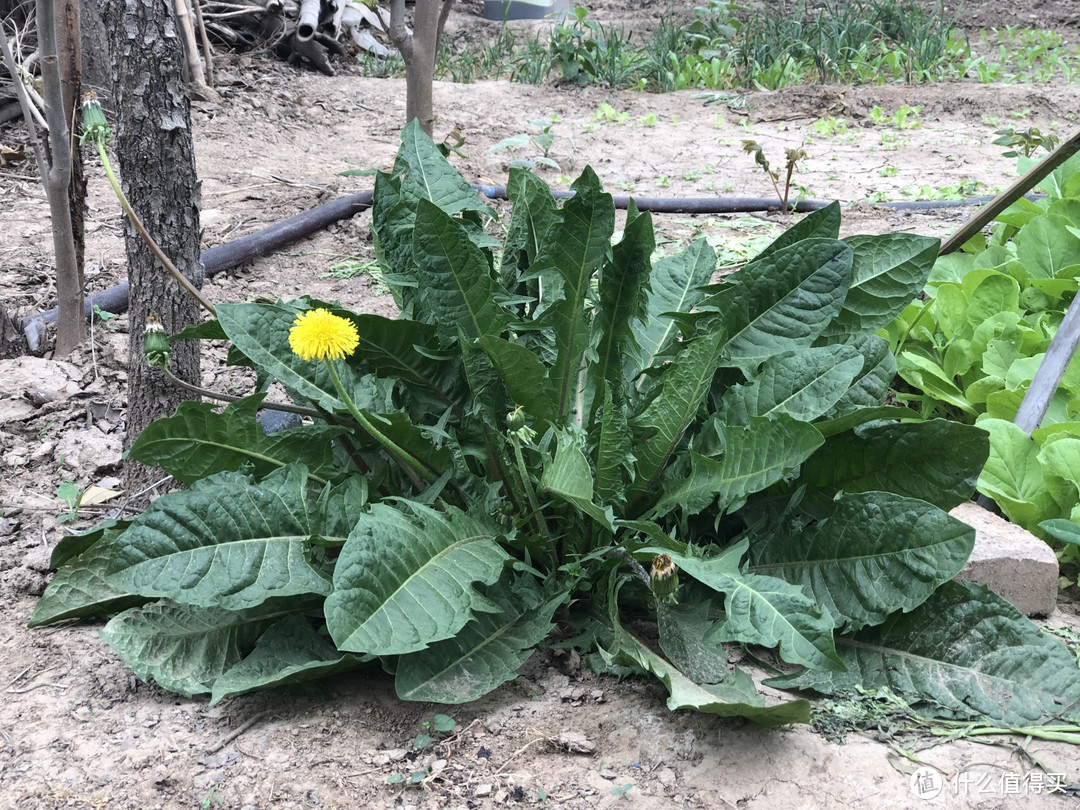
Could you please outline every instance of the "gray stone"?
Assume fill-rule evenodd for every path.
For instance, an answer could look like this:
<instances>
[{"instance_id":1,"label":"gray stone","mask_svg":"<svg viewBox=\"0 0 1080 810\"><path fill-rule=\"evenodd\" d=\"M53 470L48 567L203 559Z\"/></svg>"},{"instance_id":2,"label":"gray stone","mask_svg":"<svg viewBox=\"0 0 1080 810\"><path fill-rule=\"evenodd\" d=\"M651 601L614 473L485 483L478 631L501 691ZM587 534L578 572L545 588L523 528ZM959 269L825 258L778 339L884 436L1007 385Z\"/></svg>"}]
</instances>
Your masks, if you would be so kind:
<instances>
[{"instance_id":1,"label":"gray stone","mask_svg":"<svg viewBox=\"0 0 1080 810\"><path fill-rule=\"evenodd\" d=\"M985 585L1028 616L1049 615L1055 608L1058 589L1059 570L1055 554L1047 542L970 501L957 507L949 514L976 529L975 545L970 558L956 578Z\"/></svg>"}]
</instances>

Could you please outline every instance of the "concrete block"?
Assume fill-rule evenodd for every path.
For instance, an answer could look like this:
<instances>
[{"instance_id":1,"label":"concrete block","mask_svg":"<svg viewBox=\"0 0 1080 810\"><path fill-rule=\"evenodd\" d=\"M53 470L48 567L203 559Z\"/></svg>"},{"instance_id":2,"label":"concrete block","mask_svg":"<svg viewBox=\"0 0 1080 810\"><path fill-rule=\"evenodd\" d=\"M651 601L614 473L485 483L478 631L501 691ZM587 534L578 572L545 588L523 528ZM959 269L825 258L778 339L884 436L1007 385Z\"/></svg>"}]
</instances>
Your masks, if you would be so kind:
<instances>
[{"instance_id":1,"label":"concrete block","mask_svg":"<svg viewBox=\"0 0 1080 810\"><path fill-rule=\"evenodd\" d=\"M957 507L950 512L952 516L973 527L977 533L974 548L968 561L956 578L985 585L1028 616L1047 615L1053 612L1057 599L1059 571L1055 553L1047 543L1033 534L972 502L968 502Z\"/></svg>"}]
</instances>

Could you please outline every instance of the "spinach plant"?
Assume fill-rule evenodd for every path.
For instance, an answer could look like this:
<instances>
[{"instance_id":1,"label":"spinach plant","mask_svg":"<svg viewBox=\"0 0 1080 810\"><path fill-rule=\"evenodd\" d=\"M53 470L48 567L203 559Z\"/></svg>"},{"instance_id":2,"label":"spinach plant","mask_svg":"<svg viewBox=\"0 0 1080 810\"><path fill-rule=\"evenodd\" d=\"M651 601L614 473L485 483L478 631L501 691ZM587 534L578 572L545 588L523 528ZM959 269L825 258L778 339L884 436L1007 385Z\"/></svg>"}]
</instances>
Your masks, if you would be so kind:
<instances>
[{"instance_id":1,"label":"spinach plant","mask_svg":"<svg viewBox=\"0 0 1080 810\"><path fill-rule=\"evenodd\" d=\"M767 705L748 674L727 662L724 641L772 647L793 672L789 683L826 690L890 681L962 716L981 712L1001 721L1047 716L1080 697L1080 683L1068 652L985 590L951 583L972 549L974 532L945 511L969 498L988 447L984 431L946 420L912 421L909 409L883 406L896 366L884 340L872 334L893 320L923 285L937 249L937 240L908 235L840 238L836 204L805 218L735 274L711 285L717 257L704 239L655 263L652 217L631 207L617 241L613 201L588 168L560 208L543 182L524 170L511 171L508 187L514 208L502 242L487 233L491 213L416 125L408 126L392 172L377 176L372 216L379 260L400 304L400 318L358 314L314 300L219 305L214 320L179 337L229 340L231 360L284 387L313 423L267 436L254 420L264 394L251 395L218 412L207 403L188 403L141 434L130 455L165 469L190 488L158 498L143 515L64 539L52 557L59 570L34 612L32 624L111 614L102 634L140 676L184 695L226 696L379 663L404 699L451 703L470 702L510 679L557 623L600 671L651 673L669 688L669 704L771 725L809 721L804 698Z\"/></svg>"},{"instance_id":2,"label":"spinach plant","mask_svg":"<svg viewBox=\"0 0 1080 810\"><path fill-rule=\"evenodd\" d=\"M898 361L898 374L911 388L896 394L925 416L942 415L977 424L990 434L990 457L980 476L978 490L994 500L1010 520L1046 538L1040 524L1047 520L1080 519L1080 392L1080 361L1073 358L1041 424L1030 437L1012 421L1077 289L1080 276L1080 158L1074 157L1043 181L1048 196L1033 202L1024 198L1001 215L990 236L969 243L963 252L939 258L930 275L923 299L912 302L886 332ZM1075 543L1069 545L1068 555L1080 559Z\"/></svg>"}]
</instances>

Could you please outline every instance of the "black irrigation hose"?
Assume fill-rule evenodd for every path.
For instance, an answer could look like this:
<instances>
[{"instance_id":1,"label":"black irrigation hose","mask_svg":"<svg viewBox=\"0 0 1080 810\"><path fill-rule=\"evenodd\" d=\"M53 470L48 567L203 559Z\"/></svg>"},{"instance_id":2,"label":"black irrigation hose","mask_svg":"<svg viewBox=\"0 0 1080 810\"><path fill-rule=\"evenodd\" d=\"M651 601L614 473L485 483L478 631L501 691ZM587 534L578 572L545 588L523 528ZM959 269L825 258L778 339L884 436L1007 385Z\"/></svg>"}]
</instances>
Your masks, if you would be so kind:
<instances>
[{"instance_id":1,"label":"black irrigation hose","mask_svg":"<svg viewBox=\"0 0 1080 810\"><path fill-rule=\"evenodd\" d=\"M273 251L331 224L366 210L372 203L373 191L365 191L316 206L244 237L203 251L201 257L207 277ZM638 210L660 213L706 214L768 212L782 210L777 198L680 198L632 197ZM84 303L86 318L91 319L95 305L101 311L115 313L126 311L128 305L129 285L124 282L113 287L89 296ZM923 210L953 207L983 205L995 198L987 196L952 200L880 202L873 205L900 210ZM57 308L22 318L21 328L25 332L37 322L37 327L57 321ZM490 199L507 199L506 186L473 185L474 189ZM800 214L826 207L831 202L820 200L799 200L794 203L794 210ZM613 199L616 208L627 209L631 197L617 194ZM554 198L563 199L573 196L569 191L552 191Z\"/></svg>"}]
</instances>

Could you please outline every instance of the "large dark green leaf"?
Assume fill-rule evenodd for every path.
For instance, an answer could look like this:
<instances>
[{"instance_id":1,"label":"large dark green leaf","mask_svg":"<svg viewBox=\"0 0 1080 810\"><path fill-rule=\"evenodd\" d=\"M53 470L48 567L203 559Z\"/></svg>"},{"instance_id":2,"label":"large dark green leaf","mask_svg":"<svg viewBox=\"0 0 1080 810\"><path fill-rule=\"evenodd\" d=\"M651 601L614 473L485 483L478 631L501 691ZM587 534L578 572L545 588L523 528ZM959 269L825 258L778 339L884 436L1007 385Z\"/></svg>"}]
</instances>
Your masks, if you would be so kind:
<instances>
[{"instance_id":1,"label":"large dark green leaf","mask_svg":"<svg viewBox=\"0 0 1080 810\"><path fill-rule=\"evenodd\" d=\"M678 569L714 590L725 594L725 620L712 628L704 642L735 641L779 648L780 656L786 661L817 669L838 669L843 666L834 648L832 618L799 587L778 578L742 572L739 564L748 547L744 540L733 545L717 556L708 559L662 548L645 548L640 553L668 554Z\"/></svg>"},{"instance_id":2,"label":"large dark green leaf","mask_svg":"<svg viewBox=\"0 0 1080 810\"><path fill-rule=\"evenodd\" d=\"M560 218L551 191L543 181L530 172L520 168L511 168L507 182L507 197L513 204L513 210L504 245L500 270L503 286L509 290L513 290L521 273L535 261L547 240L548 232Z\"/></svg>"},{"instance_id":3,"label":"large dark green leaf","mask_svg":"<svg viewBox=\"0 0 1080 810\"><path fill-rule=\"evenodd\" d=\"M317 606L318 601L293 600L273 600L248 610L232 611L214 607L199 607L164 601L129 610L116 616L101 631L102 636L141 679L148 680L152 677L161 687L187 697L211 691L216 680L249 653L260 635L284 615Z\"/></svg>"},{"instance_id":4,"label":"large dark green leaf","mask_svg":"<svg viewBox=\"0 0 1080 810\"><path fill-rule=\"evenodd\" d=\"M830 515L799 532L770 531L750 543L750 570L781 578L801 587L832 614L840 630L855 630L884 621L895 610L911 611L929 597L939 585L955 576L967 561L974 544L975 530L930 503L885 492L868 492L840 497Z\"/></svg>"},{"instance_id":5,"label":"large dark green leaf","mask_svg":"<svg viewBox=\"0 0 1080 810\"><path fill-rule=\"evenodd\" d=\"M187 604L236 610L252 607L274 597L330 593L329 577L312 561L311 537L322 532L325 518L317 508L304 467L290 466L270 474L260 482L238 472L224 472L199 481L190 489L155 501L118 539L108 581L114 588L133 594L167 598Z\"/></svg>"},{"instance_id":6,"label":"large dark green leaf","mask_svg":"<svg viewBox=\"0 0 1080 810\"><path fill-rule=\"evenodd\" d=\"M85 552L97 543L111 536L115 537L130 525L130 520L107 519L92 528L82 532L66 535L62 537L52 551L50 558L50 568L57 569Z\"/></svg>"},{"instance_id":7,"label":"large dark green leaf","mask_svg":"<svg viewBox=\"0 0 1080 810\"><path fill-rule=\"evenodd\" d=\"M851 278L852 249L841 241L826 239L809 239L790 245L748 265L725 279L723 287L703 304L703 309L717 311L716 324L731 336L726 348L732 364L749 367L779 353L808 347L820 336L842 307Z\"/></svg>"},{"instance_id":8,"label":"large dark green leaf","mask_svg":"<svg viewBox=\"0 0 1080 810\"><path fill-rule=\"evenodd\" d=\"M426 395L444 403L450 403L458 394L453 389L456 369L453 363L432 356L437 354L436 329L432 324L402 318L392 319L372 314L361 314L350 316L357 329L359 343L354 354L347 361L379 375L397 379L415 395Z\"/></svg>"},{"instance_id":9,"label":"large dark green leaf","mask_svg":"<svg viewBox=\"0 0 1080 810\"><path fill-rule=\"evenodd\" d=\"M699 684L714 684L728 678L727 655L721 643L704 643L708 632L717 621L709 616L712 606L710 599L692 604L677 604L661 603L657 608L657 622L660 648L671 663L691 680Z\"/></svg>"},{"instance_id":10,"label":"large dark green leaf","mask_svg":"<svg viewBox=\"0 0 1080 810\"><path fill-rule=\"evenodd\" d=\"M422 199L417 203L413 250L419 288L417 292L417 305L422 306L428 321L433 323L444 344L456 341L459 327L469 339L475 339L483 335L497 335L510 318L498 304L495 297L498 286L490 271L488 260L472 240L461 221L453 218L435 204Z\"/></svg>"},{"instance_id":11,"label":"large dark green leaf","mask_svg":"<svg viewBox=\"0 0 1080 810\"><path fill-rule=\"evenodd\" d=\"M505 578L487 591L487 596L499 607L499 612L479 613L452 638L439 642L420 652L400 657L397 662L395 684L398 696L403 699L451 704L458 704L476 700L517 675L516 671L532 654L536 645L543 641L553 627L550 617L568 595L565 591L546 597L536 588L510 582Z\"/></svg>"},{"instance_id":12,"label":"large dark green leaf","mask_svg":"<svg viewBox=\"0 0 1080 810\"><path fill-rule=\"evenodd\" d=\"M470 211L490 215L494 214L480 196L447 161L438 148L414 119L405 126L401 133L401 145L396 155L393 175L400 178L400 193L414 210L420 201L429 201L448 214Z\"/></svg>"},{"instance_id":13,"label":"large dark green leaf","mask_svg":"<svg viewBox=\"0 0 1080 810\"><path fill-rule=\"evenodd\" d=\"M800 420L809 422L827 413L848 391L864 363L864 358L855 347L841 345L805 349L778 355L766 361L759 372L746 383L733 386L724 392L719 417L729 424L747 425L749 418L783 413Z\"/></svg>"},{"instance_id":14,"label":"large dark green leaf","mask_svg":"<svg viewBox=\"0 0 1080 810\"><path fill-rule=\"evenodd\" d=\"M871 423L828 438L824 446L805 463L802 480L808 487L819 489L829 498L838 490L850 493L880 490L924 500L948 510L970 499L974 492L979 473L989 453L989 442L986 432L978 428L951 421L937 419L921 423Z\"/></svg>"},{"instance_id":15,"label":"large dark green leaf","mask_svg":"<svg viewBox=\"0 0 1080 810\"><path fill-rule=\"evenodd\" d=\"M896 361L889 348L888 342L875 335L862 335L845 344L858 350L863 357L863 367L853 380L848 390L825 416L831 422L860 408L879 407L885 402L897 370Z\"/></svg>"},{"instance_id":16,"label":"large dark green leaf","mask_svg":"<svg viewBox=\"0 0 1080 810\"><path fill-rule=\"evenodd\" d=\"M106 581L106 574L116 551L116 539L124 529L114 527L103 531L101 538L69 564L59 568L36 605L28 623L31 628L69 619L78 619L105 616L145 603L146 598L115 588Z\"/></svg>"},{"instance_id":17,"label":"large dark green leaf","mask_svg":"<svg viewBox=\"0 0 1080 810\"><path fill-rule=\"evenodd\" d=\"M359 522L342 549L334 573L334 592L326 599L325 612L331 636L340 650L378 655L399 655L422 650L434 643L455 636L476 612L498 610L475 590L473 583L491 584L498 579L507 555L496 541L496 532L456 509L440 512L403 500L400 511L384 504L375 504Z\"/></svg>"},{"instance_id":18,"label":"large dark green leaf","mask_svg":"<svg viewBox=\"0 0 1080 810\"><path fill-rule=\"evenodd\" d=\"M557 421L557 391L547 375L547 367L533 351L519 343L514 343L499 337L487 335L480 338L477 344L488 355L494 368L498 370L509 394L516 404L522 406L526 413L543 427L548 424L555 425Z\"/></svg>"},{"instance_id":19,"label":"large dark green leaf","mask_svg":"<svg viewBox=\"0 0 1080 810\"><path fill-rule=\"evenodd\" d=\"M1022 726L1057 719L1066 722L1080 722L1080 676L1074 656L1061 642L1047 635L1006 601L982 586L948 581L914 612L894 614L886 623L837 640L838 651L847 665L847 672L805 672L773 679L767 683L781 688L812 689L829 694L862 688L871 690L885 686L911 699L922 698L931 712L950 711L964 717L982 717L1005 726Z\"/></svg>"},{"instance_id":20,"label":"large dark green leaf","mask_svg":"<svg viewBox=\"0 0 1080 810\"><path fill-rule=\"evenodd\" d=\"M837 239L839 236L841 220L841 210L838 202L834 201L826 206L807 215L794 225L788 228L755 257L754 261L762 260L779 250L806 239L816 238Z\"/></svg>"},{"instance_id":21,"label":"large dark green leaf","mask_svg":"<svg viewBox=\"0 0 1080 810\"><path fill-rule=\"evenodd\" d=\"M941 240L912 234L897 233L869 236L854 236L843 239L853 249L853 267L851 284L843 307L838 316L825 332L826 336L852 336L871 333L891 323L910 303L923 288L938 255Z\"/></svg>"},{"instance_id":22,"label":"large dark green leaf","mask_svg":"<svg viewBox=\"0 0 1080 810\"><path fill-rule=\"evenodd\" d=\"M642 412L630 421L635 435L636 478L632 485L636 495L640 497L649 491L664 470L687 428L697 417L721 361L720 348L726 337L721 331L689 342L674 361L665 366L656 384L657 393Z\"/></svg>"},{"instance_id":23,"label":"large dark green leaf","mask_svg":"<svg viewBox=\"0 0 1080 810\"><path fill-rule=\"evenodd\" d=\"M629 479L636 460L633 445L633 439L622 399L615 400L609 387L605 392L603 407L599 420L594 420L589 438L595 462L595 484L596 500L602 504L622 504L625 500L626 483Z\"/></svg>"},{"instance_id":24,"label":"large dark green leaf","mask_svg":"<svg viewBox=\"0 0 1080 810\"><path fill-rule=\"evenodd\" d=\"M148 465L160 467L186 485L221 471L236 470L246 464L251 465L254 475L260 478L292 462L305 464L314 478L333 476L331 441L346 430L335 426L303 426L267 435L255 417L264 394L256 394L231 404L219 414L212 403L183 402L173 416L156 420L141 433L129 451L129 457Z\"/></svg>"},{"instance_id":25,"label":"large dark green leaf","mask_svg":"<svg viewBox=\"0 0 1080 810\"><path fill-rule=\"evenodd\" d=\"M654 515L663 515L679 507L687 514L695 514L715 503L720 513L736 509L744 503L747 495L757 492L791 474L822 444L823 438L812 425L782 414L775 417L751 417L748 427L719 425L724 451L719 460L695 452L691 452L691 468L689 477L666 481L663 495L654 510Z\"/></svg>"},{"instance_id":26,"label":"large dark green leaf","mask_svg":"<svg viewBox=\"0 0 1080 810\"><path fill-rule=\"evenodd\" d=\"M700 239L678 253L663 257L653 265L648 293L648 313L646 323L631 322L640 354L633 361L629 377L656 365L656 358L668 349L678 335L677 321L665 313L689 313L707 296L703 288L710 280L716 269L715 252L705 239Z\"/></svg>"},{"instance_id":27,"label":"large dark green leaf","mask_svg":"<svg viewBox=\"0 0 1080 810\"><path fill-rule=\"evenodd\" d=\"M317 633L305 617L293 614L284 617L271 626L260 636L252 652L213 681L211 705L229 697L247 692L303 682L344 672L362 665L364 660L354 655L340 653L324 638Z\"/></svg>"}]
</instances>

